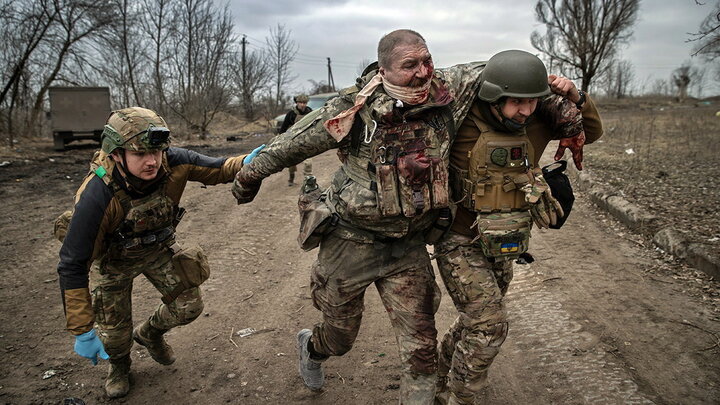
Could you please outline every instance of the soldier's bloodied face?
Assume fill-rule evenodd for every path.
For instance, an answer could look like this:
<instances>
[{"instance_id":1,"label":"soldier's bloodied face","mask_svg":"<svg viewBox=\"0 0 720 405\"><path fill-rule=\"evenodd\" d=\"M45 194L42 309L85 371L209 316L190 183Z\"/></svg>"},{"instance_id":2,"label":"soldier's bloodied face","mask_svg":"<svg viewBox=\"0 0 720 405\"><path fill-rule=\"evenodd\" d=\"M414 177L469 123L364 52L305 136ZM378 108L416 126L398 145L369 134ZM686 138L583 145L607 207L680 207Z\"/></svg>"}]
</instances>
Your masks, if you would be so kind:
<instances>
[{"instance_id":1,"label":"soldier's bloodied face","mask_svg":"<svg viewBox=\"0 0 720 405\"><path fill-rule=\"evenodd\" d=\"M537 106L538 98L520 98L508 97L507 99L501 107L502 112L504 116L522 124L526 122L528 118L535 110ZM495 112L494 109L490 111Z\"/></svg>"},{"instance_id":2,"label":"soldier's bloodied face","mask_svg":"<svg viewBox=\"0 0 720 405\"><path fill-rule=\"evenodd\" d=\"M145 181L153 180L157 176L160 166L162 163L162 150L144 151L138 151L124 150L124 164L121 157L116 154L112 155L114 160L119 163L123 163L125 169L135 176Z\"/></svg>"},{"instance_id":3,"label":"soldier's bloodied face","mask_svg":"<svg viewBox=\"0 0 720 405\"><path fill-rule=\"evenodd\" d=\"M391 55L391 61L390 66L380 68L379 70L385 80L396 86L419 87L432 79L434 68L432 57L427 48L424 44L401 44L396 46Z\"/></svg>"}]
</instances>

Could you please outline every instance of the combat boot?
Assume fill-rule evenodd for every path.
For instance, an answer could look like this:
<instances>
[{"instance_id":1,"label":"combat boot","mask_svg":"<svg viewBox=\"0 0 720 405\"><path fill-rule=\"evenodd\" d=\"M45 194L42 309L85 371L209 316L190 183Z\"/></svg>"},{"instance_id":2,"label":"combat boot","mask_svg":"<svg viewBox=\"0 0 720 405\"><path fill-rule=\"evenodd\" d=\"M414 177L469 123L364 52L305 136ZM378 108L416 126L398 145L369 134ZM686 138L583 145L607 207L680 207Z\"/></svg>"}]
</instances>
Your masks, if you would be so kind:
<instances>
[{"instance_id":1,"label":"combat boot","mask_svg":"<svg viewBox=\"0 0 720 405\"><path fill-rule=\"evenodd\" d=\"M305 385L310 389L314 391L320 391L324 383L324 373L322 369L322 360L316 360L311 358L311 355L308 349L308 343L312 336L312 331L308 329L303 329L297 333L297 347L299 358L299 373Z\"/></svg>"},{"instance_id":2,"label":"combat boot","mask_svg":"<svg viewBox=\"0 0 720 405\"><path fill-rule=\"evenodd\" d=\"M129 354L119 359L110 359L109 371L105 383L105 390L108 397L113 398L118 398L127 395L130 389L129 376L131 361Z\"/></svg>"},{"instance_id":3,"label":"combat boot","mask_svg":"<svg viewBox=\"0 0 720 405\"><path fill-rule=\"evenodd\" d=\"M288 186L294 186L294 173L292 173L289 175Z\"/></svg>"},{"instance_id":4,"label":"combat boot","mask_svg":"<svg viewBox=\"0 0 720 405\"><path fill-rule=\"evenodd\" d=\"M152 358L157 362L163 365L171 365L175 360L173 349L164 341L163 334L168 330L162 330L151 326L149 321L145 321L133 330L133 339L139 344L145 347Z\"/></svg>"}]
</instances>

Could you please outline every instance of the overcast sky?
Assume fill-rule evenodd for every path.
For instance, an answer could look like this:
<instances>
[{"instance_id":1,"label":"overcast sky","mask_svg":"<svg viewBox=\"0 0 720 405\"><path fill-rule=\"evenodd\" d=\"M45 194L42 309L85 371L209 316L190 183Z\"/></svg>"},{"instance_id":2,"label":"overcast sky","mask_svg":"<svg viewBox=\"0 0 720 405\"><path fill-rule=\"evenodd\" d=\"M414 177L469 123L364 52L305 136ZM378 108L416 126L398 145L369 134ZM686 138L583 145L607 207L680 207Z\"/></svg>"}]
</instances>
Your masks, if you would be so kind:
<instances>
[{"instance_id":1,"label":"overcast sky","mask_svg":"<svg viewBox=\"0 0 720 405\"><path fill-rule=\"evenodd\" d=\"M292 38L299 47L292 69L297 76L293 91L299 91L310 87L309 78L316 81L327 80L326 58L330 56L336 87L341 88L353 84L363 60L376 61L376 45L381 36L397 28L410 28L420 32L425 38L438 68L475 60L486 60L496 52L506 49L521 49L537 53L530 43L530 35L535 29L544 33L544 28L535 20L534 7L536 0L262 0L230 0L230 7L234 17L238 33L247 35L251 50L263 47L271 26L281 24L291 31ZM696 5L694 0L642 0L633 39L622 51L623 57L633 63L638 80L651 82L656 78L669 78L673 70L689 59L693 43L687 43L688 33L697 31L700 23L710 12L716 0L702 0L706 5Z\"/></svg>"}]
</instances>

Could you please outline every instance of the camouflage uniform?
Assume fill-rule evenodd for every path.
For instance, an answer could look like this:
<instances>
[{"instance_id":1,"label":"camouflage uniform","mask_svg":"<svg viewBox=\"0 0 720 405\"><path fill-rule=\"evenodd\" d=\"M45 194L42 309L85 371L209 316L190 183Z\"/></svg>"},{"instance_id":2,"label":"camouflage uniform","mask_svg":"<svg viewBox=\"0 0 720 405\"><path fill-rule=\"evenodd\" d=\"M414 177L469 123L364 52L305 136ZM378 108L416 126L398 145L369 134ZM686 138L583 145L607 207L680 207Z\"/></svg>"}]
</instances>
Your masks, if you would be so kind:
<instances>
[{"instance_id":1,"label":"camouflage uniform","mask_svg":"<svg viewBox=\"0 0 720 405\"><path fill-rule=\"evenodd\" d=\"M133 279L143 273L164 297L180 294L170 303L160 305L149 319L149 325L158 330L165 331L177 326L188 324L200 315L203 305L199 288L183 289L171 262L170 246L174 241L174 219L178 211L178 205L187 181L199 181L208 185L231 181L235 172L241 167L243 156L230 158L210 158L185 149L170 148L163 153L162 167L156 179L146 182L149 187L138 190L125 181L109 155L98 152L92 164L92 170L76 193L74 212L61 249L58 270L67 320L67 329L74 335L83 334L95 326L111 360L121 358L129 354L132 343L131 295Z\"/></svg>"},{"instance_id":2,"label":"camouflage uniform","mask_svg":"<svg viewBox=\"0 0 720 405\"><path fill-rule=\"evenodd\" d=\"M447 207L447 172L445 165L455 122L455 111L448 108L447 84L453 94L472 91L472 68L459 69L448 76L436 74L429 101L423 105L401 108L379 87L359 112L350 135L337 142L323 127L323 122L352 106L356 94L375 73L371 67L356 86L344 90L324 107L307 115L287 132L277 137L238 173L238 184L256 184L271 174L335 147L343 166L335 174L326 199L339 219L338 224L322 236L318 258L311 271L313 304L323 312L323 322L315 326L311 340L315 353L324 356L342 355L351 349L360 326L365 288L375 284L388 311L398 341L402 368L400 403L428 404L433 402L437 364L437 344L434 317L440 297L422 235L437 219L439 207ZM385 158L392 160L395 156L378 156L378 150L389 150L398 144L378 146L378 138L395 141L406 139L411 143L421 136L434 169L430 177L436 184L423 184L396 190L388 197L399 196L402 201L384 201L382 174Z\"/></svg>"},{"instance_id":3,"label":"camouflage uniform","mask_svg":"<svg viewBox=\"0 0 720 405\"><path fill-rule=\"evenodd\" d=\"M435 245L439 272L458 311L459 315L442 339L440 346L438 373L438 402L472 404L485 382L488 368L497 354L507 335L508 325L503 299L513 275L512 260L492 260L483 250L478 242L476 214L459 203L452 228L444 238ZM584 128L587 133L589 143L600 137L602 133L601 123L593 104L589 101L583 108L583 121L580 121L575 106L557 95L549 95L539 103L536 116L527 129L530 166L536 168L544 148L550 140L572 136ZM450 152L450 161L452 166L468 169L469 154L482 133L494 130L483 127L479 129L470 117L477 121L487 121L487 115L483 116L478 110L477 93L467 94L471 102L457 98L458 105L471 105L460 116L459 129ZM451 170L451 185L454 201L463 201L467 196L456 174Z\"/></svg>"}]
</instances>

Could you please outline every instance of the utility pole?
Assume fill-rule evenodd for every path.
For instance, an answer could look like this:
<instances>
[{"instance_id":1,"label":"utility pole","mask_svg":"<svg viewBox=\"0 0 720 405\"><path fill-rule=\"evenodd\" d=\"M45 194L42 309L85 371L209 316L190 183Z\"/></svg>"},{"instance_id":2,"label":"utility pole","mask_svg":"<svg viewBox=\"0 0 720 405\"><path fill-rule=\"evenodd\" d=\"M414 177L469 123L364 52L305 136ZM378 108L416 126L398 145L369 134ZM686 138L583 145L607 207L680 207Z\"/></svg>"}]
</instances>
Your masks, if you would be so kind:
<instances>
[{"instance_id":1,"label":"utility pole","mask_svg":"<svg viewBox=\"0 0 720 405\"><path fill-rule=\"evenodd\" d=\"M247 41L246 36L244 33L241 42L241 62L242 80L241 84L242 90L242 98L243 106L246 112L248 111L248 107L249 101L247 85L246 57L246 47ZM251 118L250 116L245 118Z\"/></svg>"},{"instance_id":2,"label":"utility pole","mask_svg":"<svg viewBox=\"0 0 720 405\"><path fill-rule=\"evenodd\" d=\"M330 57L327 57L328 78L328 84L332 90L332 92L336 90L332 73L331 66L331 61Z\"/></svg>"}]
</instances>

